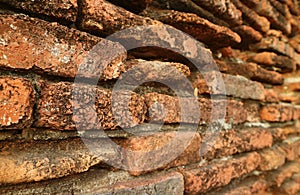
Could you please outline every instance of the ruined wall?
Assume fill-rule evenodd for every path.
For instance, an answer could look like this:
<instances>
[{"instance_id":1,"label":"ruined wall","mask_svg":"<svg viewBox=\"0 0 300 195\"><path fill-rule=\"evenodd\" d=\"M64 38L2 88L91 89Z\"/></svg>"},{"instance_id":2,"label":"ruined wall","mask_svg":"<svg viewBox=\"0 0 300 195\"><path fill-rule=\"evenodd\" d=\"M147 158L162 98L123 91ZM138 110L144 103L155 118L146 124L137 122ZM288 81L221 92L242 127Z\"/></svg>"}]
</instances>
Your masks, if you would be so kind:
<instances>
[{"instance_id":1,"label":"ruined wall","mask_svg":"<svg viewBox=\"0 0 300 195\"><path fill-rule=\"evenodd\" d=\"M295 0L110 0L0 0L0 194L94 194L255 194L296 194L300 189L300 2ZM158 27L141 33L140 28L134 28L121 35L123 44L105 38L121 30L142 25ZM126 51L125 47L138 42L142 47ZM161 83L168 83L180 88L177 91ZM138 86L131 86L144 79L150 81ZM155 44L166 44L170 49L158 48ZM192 36L176 34L175 28ZM188 78L189 84L181 81Z\"/></svg>"}]
</instances>

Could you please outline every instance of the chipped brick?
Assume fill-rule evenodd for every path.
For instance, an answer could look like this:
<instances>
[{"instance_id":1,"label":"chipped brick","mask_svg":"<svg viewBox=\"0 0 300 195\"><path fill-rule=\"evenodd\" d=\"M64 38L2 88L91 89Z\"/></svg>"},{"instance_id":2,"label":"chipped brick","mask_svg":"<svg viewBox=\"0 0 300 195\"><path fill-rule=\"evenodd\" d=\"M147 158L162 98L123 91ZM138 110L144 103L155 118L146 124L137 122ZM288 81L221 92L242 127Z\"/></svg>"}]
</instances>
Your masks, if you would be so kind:
<instances>
[{"instance_id":1,"label":"chipped brick","mask_svg":"<svg viewBox=\"0 0 300 195\"><path fill-rule=\"evenodd\" d=\"M35 100L34 92L32 84L28 80L20 78L6 77L0 77L0 111L1 109L0 116L0 129L20 129L28 127L32 124L33 120L33 108Z\"/></svg>"}]
</instances>

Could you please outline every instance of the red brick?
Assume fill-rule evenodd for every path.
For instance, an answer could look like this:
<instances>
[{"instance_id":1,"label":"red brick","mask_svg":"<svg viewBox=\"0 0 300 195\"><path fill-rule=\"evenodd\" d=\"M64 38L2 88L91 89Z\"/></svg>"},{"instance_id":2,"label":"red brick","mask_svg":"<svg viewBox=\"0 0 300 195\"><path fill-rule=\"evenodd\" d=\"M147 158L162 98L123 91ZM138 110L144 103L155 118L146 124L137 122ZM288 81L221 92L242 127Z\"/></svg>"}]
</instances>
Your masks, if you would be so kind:
<instances>
[{"instance_id":1,"label":"red brick","mask_svg":"<svg viewBox=\"0 0 300 195\"><path fill-rule=\"evenodd\" d=\"M187 13L180 12L172 10L163 10L149 9L144 12L145 15L157 20L161 21L164 23L171 25L180 30L189 34L194 37L198 40L203 42L211 47L215 48L219 48L227 46L234 44L239 43L241 40L240 36L229 29L223 26L216 25L207 20L200 17L195 14Z\"/></svg>"},{"instance_id":2,"label":"red brick","mask_svg":"<svg viewBox=\"0 0 300 195\"><path fill-rule=\"evenodd\" d=\"M221 195L241 195L241 194L245 195L260 194L264 194L266 190L267 190L269 186L266 180L255 176L253 176L245 179L244 179L238 183L236 182L232 183L220 190L213 191L209 193L208 194L208 195L212 195L216 194Z\"/></svg>"},{"instance_id":3,"label":"red brick","mask_svg":"<svg viewBox=\"0 0 300 195\"><path fill-rule=\"evenodd\" d=\"M108 79L117 78L124 71L123 62L126 57L126 50L120 44L111 42L76 30L65 27L56 23L51 23L38 19L32 18L22 15L0 15L0 34L4 37L0 45L0 68L19 70L33 70L37 72L44 73L51 75L74 78L77 74L80 76L93 78ZM94 62L95 68L92 68L91 64L85 64L86 58L93 58ZM80 73L78 73L78 67L82 64ZM88 52L93 49L92 53ZM101 58L102 63L99 62Z\"/></svg>"},{"instance_id":4,"label":"red brick","mask_svg":"<svg viewBox=\"0 0 300 195\"><path fill-rule=\"evenodd\" d=\"M35 100L34 91L32 84L28 80L20 78L6 77L0 77L0 129L22 129L28 127L32 124L33 120L33 109Z\"/></svg>"},{"instance_id":5,"label":"red brick","mask_svg":"<svg viewBox=\"0 0 300 195\"><path fill-rule=\"evenodd\" d=\"M110 90L98 88L94 88L90 86L79 84L76 85L76 92L73 88L75 84L64 82L58 83L41 83L41 95L38 103L37 112L37 120L35 126L38 127L48 128L62 130L76 130L77 127L82 130L95 129L114 129L119 126L124 127L132 127L143 122L146 112L143 98L133 92L133 93L126 91L119 91L114 94L118 98L123 98L112 103L112 93ZM94 94L96 101L93 99L91 94ZM74 109L76 110L76 115L72 114ZM129 96L129 102L124 101ZM72 98L73 91L76 99ZM95 111L96 115L90 112ZM113 108L117 110L113 113Z\"/></svg>"},{"instance_id":6,"label":"red brick","mask_svg":"<svg viewBox=\"0 0 300 195\"><path fill-rule=\"evenodd\" d=\"M293 60L288 57L284 56L280 56L272 52L261 52L263 53L259 53L252 57L250 60L254 62L262 65L280 68L280 72L291 72L295 70L296 68L296 64Z\"/></svg>"},{"instance_id":7,"label":"red brick","mask_svg":"<svg viewBox=\"0 0 300 195\"><path fill-rule=\"evenodd\" d=\"M212 159L232 155L237 153L241 153L253 150L256 150L272 146L273 141L272 134L268 130L255 128L248 128L250 129L236 130L222 130L220 133L216 134L208 132L202 137L203 141L201 147L201 153L203 156L203 158L211 160ZM260 140L264 140L263 142Z\"/></svg>"},{"instance_id":8,"label":"red brick","mask_svg":"<svg viewBox=\"0 0 300 195\"><path fill-rule=\"evenodd\" d=\"M79 174L75 174L71 176L54 179L48 181L44 181L28 183L22 183L15 185L1 186L0 191L1 194L9 194L7 193L19 194L70 194L71 192L75 194L88 194L92 193L97 194L111 194L115 193L120 194L130 194L134 193L143 194L151 192L151 193L164 194L183 194L184 187L183 178L180 173L172 172L165 172L150 174L138 177L131 176L125 171L112 171L97 167L92 167L87 171Z\"/></svg>"},{"instance_id":9,"label":"red brick","mask_svg":"<svg viewBox=\"0 0 300 195\"><path fill-rule=\"evenodd\" d=\"M300 172L300 164L297 162L290 162L281 167L277 170L273 172L270 172L267 176L268 179L270 183L277 186L277 187L281 186L283 182L287 179L291 178L293 174L298 173Z\"/></svg>"},{"instance_id":10,"label":"red brick","mask_svg":"<svg viewBox=\"0 0 300 195\"><path fill-rule=\"evenodd\" d=\"M268 102L275 103L279 102L279 98L277 93L272 89L265 89L265 101Z\"/></svg>"},{"instance_id":11,"label":"red brick","mask_svg":"<svg viewBox=\"0 0 300 195\"><path fill-rule=\"evenodd\" d=\"M77 21L76 20L78 12L78 7L77 0L58 0L50 1L44 0L40 1L24 0L3 0L2 3L5 3L15 8L25 10L23 11L29 12L33 14L38 14L47 16L54 17L59 20L65 20L73 23Z\"/></svg>"},{"instance_id":12,"label":"red brick","mask_svg":"<svg viewBox=\"0 0 300 195\"><path fill-rule=\"evenodd\" d=\"M199 134L194 132L170 132L166 133L157 133L147 136L138 136L132 137L127 140L123 144L125 149L123 155L125 159L126 166L129 170L131 175L138 175L161 168L166 168L180 166L201 161L200 160L200 148L201 140Z\"/></svg>"},{"instance_id":13,"label":"red brick","mask_svg":"<svg viewBox=\"0 0 300 195\"><path fill-rule=\"evenodd\" d=\"M45 180L50 179L57 178L82 172L87 171L90 167L99 163L105 163L110 161L119 162L120 164L120 157L118 151L113 149L112 144L108 140L100 139L89 140L85 139L84 142L79 138L69 139L53 141L24 141L0 142L1 153L0 162L0 184L12 184ZM94 151L89 151L85 144L86 144Z\"/></svg>"},{"instance_id":14,"label":"red brick","mask_svg":"<svg viewBox=\"0 0 300 195\"><path fill-rule=\"evenodd\" d=\"M259 15L264 16L270 21L271 25L287 34L287 35L291 33L291 25L289 21L279 12L274 8L268 0L263 0L259 1L255 0L242 0L242 2L249 6L251 8L255 10Z\"/></svg>"},{"instance_id":15,"label":"red brick","mask_svg":"<svg viewBox=\"0 0 300 195\"><path fill-rule=\"evenodd\" d=\"M122 76L121 79L126 80L128 80L128 84L133 84L138 83L141 81L165 82L170 83L170 81L174 82L177 81L182 82L183 79L187 79L185 78L190 75L190 69L186 65L178 63L172 62L151 61L147 61L139 59L134 59L136 60L129 60L125 62L125 68L128 72L127 71L126 76Z\"/></svg>"},{"instance_id":16,"label":"red brick","mask_svg":"<svg viewBox=\"0 0 300 195\"><path fill-rule=\"evenodd\" d=\"M244 155L234 158L222 161L217 161L207 166L199 166L198 168L188 169L182 170L184 176L185 184L185 193L190 194L196 194L203 193L211 189L227 185L232 179L240 177L246 174L251 172L256 169L260 162L260 156L255 152L251 153L248 153Z\"/></svg>"},{"instance_id":17,"label":"red brick","mask_svg":"<svg viewBox=\"0 0 300 195\"><path fill-rule=\"evenodd\" d=\"M245 47L246 46L253 43L256 43L262 40L263 36L262 35L259 31L257 31L250 26L244 25L243 25L233 28L234 31L238 33L241 37L242 39L241 46Z\"/></svg>"},{"instance_id":18,"label":"red brick","mask_svg":"<svg viewBox=\"0 0 300 195\"><path fill-rule=\"evenodd\" d=\"M128 11L123 8L116 6L104 0L82 0L82 17L80 21L80 28L83 30L88 31L94 34L105 36L112 34L115 32L134 26L160 24L160 22L149 19L151 18L146 18L132 13Z\"/></svg>"},{"instance_id":19,"label":"red brick","mask_svg":"<svg viewBox=\"0 0 300 195\"><path fill-rule=\"evenodd\" d=\"M234 75L240 75L255 81L257 81L276 85L281 84L279 85L283 84L283 76L280 74L274 71L269 71L265 69L254 63L244 63L246 62L240 63L236 63L225 61L219 61L218 59L217 64L221 72L222 72Z\"/></svg>"},{"instance_id":20,"label":"red brick","mask_svg":"<svg viewBox=\"0 0 300 195\"><path fill-rule=\"evenodd\" d=\"M281 40L280 39L280 38L272 36L268 36L268 37L263 38L261 42L257 44L251 46L251 49L258 50L266 50L282 54L291 58L298 64L300 63L300 54L297 53L292 46L288 45L290 44L285 42Z\"/></svg>"},{"instance_id":21,"label":"red brick","mask_svg":"<svg viewBox=\"0 0 300 195\"><path fill-rule=\"evenodd\" d=\"M248 23L255 29L261 32L266 33L270 28L270 23L266 18L259 15L254 11L246 6L238 0L232 0L232 1L235 5L242 13L243 19Z\"/></svg>"},{"instance_id":22,"label":"red brick","mask_svg":"<svg viewBox=\"0 0 300 195\"><path fill-rule=\"evenodd\" d=\"M272 148L268 148L261 151L259 153L261 157L261 162L259 165L259 170L265 171L279 168L281 166L285 163L285 159L286 155L285 151L279 146L273 146Z\"/></svg>"},{"instance_id":23,"label":"red brick","mask_svg":"<svg viewBox=\"0 0 300 195\"><path fill-rule=\"evenodd\" d=\"M203 124L207 124L223 119L222 115L225 114L222 109L226 108L225 122L236 124L245 122L246 118L246 112L243 107L243 103L233 100L211 100L203 98L199 98L197 103L194 98L180 98L182 102L182 105L185 105L185 108L180 108L180 103L179 98L167 95L155 93L149 93L144 95L145 100L148 110L148 120L159 121L163 121L166 123L179 123L179 122L196 124L198 123ZM219 112L212 113L212 103ZM200 106L193 106L198 105Z\"/></svg>"},{"instance_id":24,"label":"red brick","mask_svg":"<svg viewBox=\"0 0 300 195\"><path fill-rule=\"evenodd\" d=\"M203 7L211 12L215 15L227 21L228 21L229 24L233 26L241 25L242 23L242 15L241 11L237 9L233 3L229 1L227 2L226 2L219 0L212 1L208 0L195 0L194 2L200 6L201 7Z\"/></svg>"},{"instance_id":25,"label":"red brick","mask_svg":"<svg viewBox=\"0 0 300 195\"><path fill-rule=\"evenodd\" d=\"M281 122L290 121L294 119L294 109L292 106L288 106L277 104L273 104L275 105L267 105L262 108L260 112L261 119L266 121L273 122Z\"/></svg>"},{"instance_id":26,"label":"red brick","mask_svg":"<svg viewBox=\"0 0 300 195\"><path fill-rule=\"evenodd\" d=\"M198 89L198 94L222 94L236 97L246 99L251 99L262 100L265 98L264 93L264 88L262 84L247 79L241 76L237 76L226 74L221 74L217 72L209 72L207 73L197 74L193 74L191 77L193 83L193 87ZM220 87L222 80L225 86L225 92Z\"/></svg>"}]
</instances>

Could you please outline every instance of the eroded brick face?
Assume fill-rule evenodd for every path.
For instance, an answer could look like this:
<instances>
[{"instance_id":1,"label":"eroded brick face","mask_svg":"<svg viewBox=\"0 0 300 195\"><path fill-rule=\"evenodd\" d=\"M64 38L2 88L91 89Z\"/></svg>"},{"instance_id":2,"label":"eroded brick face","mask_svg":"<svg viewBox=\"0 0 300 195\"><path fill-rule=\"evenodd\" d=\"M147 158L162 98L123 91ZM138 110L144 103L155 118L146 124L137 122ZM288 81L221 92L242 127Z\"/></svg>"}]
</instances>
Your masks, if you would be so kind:
<instances>
[{"instance_id":1,"label":"eroded brick face","mask_svg":"<svg viewBox=\"0 0 300 195\"><path fill-rule=\"evenodd\" d=\"M33 87L30 81L25 79L9 77L0 77L0 129L13 129L24 128L28 127L32 124L33 120L33 108L35 100L34 91Z\"/></svg>"}]
</instances>

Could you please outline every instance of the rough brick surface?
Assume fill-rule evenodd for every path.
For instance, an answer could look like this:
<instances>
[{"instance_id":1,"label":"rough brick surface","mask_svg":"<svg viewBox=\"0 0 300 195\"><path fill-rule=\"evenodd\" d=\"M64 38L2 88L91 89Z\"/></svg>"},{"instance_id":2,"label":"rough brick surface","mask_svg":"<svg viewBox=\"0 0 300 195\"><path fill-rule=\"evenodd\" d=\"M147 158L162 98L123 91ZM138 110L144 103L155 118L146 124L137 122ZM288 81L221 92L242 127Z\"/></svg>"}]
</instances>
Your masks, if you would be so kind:
<instances>
[{"instance_id":1,"label":"rough brick surface","mask_svg":"<svg viewBox=\"0 0 300 195\"><path fill-rule=\"evenodd\" d=\"M291 25L289 21L287 21L285 17L279 12L274 8L268 0L263 0L259 1L255 0L242 0L242 2L246 4L250 7L252 8L259 14L266 17L271 23L274 27L282 31L286 34L290 34L291 32Z\"/></svg>"},{"instance_id":2,"label":"rough brick surface","mask_svg":"<svg viewBox=\"0 0 300 195\"><path fill-rule=\"evenodd\" d=\"M261 119L264 120L271 122L283 122L292 120L296 120L299 118L298 111L297 109L291 106L285 105L279 105L273 104L275 105L267 105L262 108L260 112Z\"/></svg>"},{"instance_id":3,"label":"rough brick surface","mask_svg":"<svg viewBox=\"0 0 300 195\"><path fill-rule=\"evenodd\" d=\"M199 134L195 132L172 132L168 133L157 133L152 135L139 137L140 136L129 138L124 144L125 151L123 155L125 158L125 162L131 174L135 175L139 175L145 172L152 171L159 168L174 167L179 166L186 165L191 163L200 161L200 148L201 140Z\"/></svg>"},{"instance_id":4,"label":"rough brick surface","mask_svg":"<svg viewBox=\"0 0 300 195\"><path fill-rule=\"evenodd\" d=\"M0 184L12 184L26 182L38 181L60 177L86 171L95 164L108 162L109 160L117 162L120 158L118 151L111 147L112 144L106 140L85 140L85 143L80 138L76 139L69 139L57 141L28 141L0 142L1 153L0 162ZM88 146L94 150L90 151L84 144L88 143Z\"/></svg>"},{"instance_id":5,"label":"rough brick surface","mask_svg":"<svg viewBox=\"0 0 300 195\"><path fill-rule=\"evenodd\" d=\"M134 93L123 91L117 92L113 94L116 99L112 99L112 91L78 84L73 84L65 82L61 82L59 83L41 83L41 96L38 103L37 114L38 119L35 125L37 127L45 127L62 130L74 130L79 129L83 130L96 129L114 129L119 126L126 127L131 127L143 122L146 110L143 99L138 95ZM126 102L125 99L129 99Z\"/></svg>"},{"instance_id":6,"label":"rough brick surface","mask_svg":"<svg viewBox=\"0 0 300 195\"><path fill-rule=\"evenodd\" d=\"M270 23L266 18L259 15L256 12L249 8L238 0L232 0L232 1L235 5L242 13L243 19L248 23L255 29L261 32L266 33L270 28Z\"/></svg>"},{"instance_id":7,"label":"rough brick surface","mask_svg":"<svg viewBox=\"0 0 300 195\"><path fill-rule=\"evenodd\" d=\"M210 165L197 168L183 170L183 173L185 181L185 192L189 194L196 194L202 193L214 188L219 187L226 185L233 179L239 177L252 171L256 169L260 162L260 156L255 152L249 153L239 157L234 158L216 162Z\"/></svg>"},{"instance_id":8,"label":"rough brick surface","mask_svg":"<svg viewBox=\"0 0 300 195\"><path fill-rule=\"evenodd\" d=\"M217 61L218 66L220 70L221 71L230 74L236 75L240 75L255 81L257 81L265 83L269 83L275 85L279 85L283 83L283 76L280 74L274 71L270 71L265 69L254 63L235 63L223 61Z\"/></svg>"},{"instance_id":9,"label":"rough brick surface","mask_svg":"<svg viewBox=\"0 0 300 195\"><path fill-rule=\"evenodd\" d=\"M0 68L13 69L28 70L32 69L38 72L46 73L52 75L66 77L75 77L76 75L86 77L105 79L117 78L124 69L122 62L126 57L126 50L119 44L115 43L95 37L79 31L62 26L56 23L51 23L38 19L30 18L23 15L0 15L0 35L3 37L0 45ZM91 63L91 58L94 61ZM80 73L78 70L80 66Z\"/></svg>"},{"instance_id":10,"label":"rough brick surface","mask_svg":"<svg viewBox=\"0 0 300 195\"><path fill-rule=\"evenodd\" d=\"M228 28L221 26L216 25L194 14L185 13L171 10L159 10L149 9L143 12L145 15L157 20L161 21L167 24L169 24L191 35L197 39L207 44L214 48L218 48L230 45L240 43L241 39L238 34L235 33Z\"/></svg>"},{"instance_id":11,"label":"rough brick surface","mask_svg":"<svg viewBox=\"0 0 300 195\"><path fill-rule=\"evenodd\" d=\"M99 34L103 36L106 36L123 29L133 26L149 25L160 24L160 22L134 14L120 7L114 5L104 0L82 0L82 17L80 23L80 28L86 31L92 32L94 34Z\"/></svg>"},{"instance_id":12,"label":"rough brick surface","mask_svg":"<svg viewBox=\"0 0 300 195\"><path fill-rule=\"evenodd\" d=\"M30 81L25 79L20 78L6 77L0 77L0 129L20 129L28 127L32 124L33 120L33 110L35 99L33 87Z\"/></svg>"},{"instance_id":13,"label":"rough brick surface","mask_svg":"<svg viewBox=\"0 0 300 195\"><path fill-rule=\"evenodd\" d=\"M204 0L194 0L195 3L203 7L204 7L210 11L214 14L223 19L224 19L233 26L236 26L242 24L242 17L241 19L242 14L241 11L236 8L234 4L230 1L224 1L218 0L214 1Z\"/></svg>"},{"instance_id":14,"label":"rough brick surface","mask_svg":"<svg viewBox=\"0 0 300 195\"><path fill-rule=\"evenodd\" d=\"M272 135L269 131L262 129L254 128L249 129L239 130L230 130L222 131L218 134L214 135L214 133L207 132L203 138L203 142L201 146L201 153L205 159L211 159L221 157L253 150L256 150L272 146L273 140ZM263 142L260 140L264 140Z\"/></svg>"},{"instance_id":15,"label":"rough brick surface","mask_svg":"<svg viewBox=\"0 0 300 195\"><path fill-rule=\"evenodd\" d=\"M295 70L296 68L296 64L293 60L288 57L284 56L280 56L274 53L270 52L263 52L255 55L251 60L252 61L258 64L274 67L280 68L280 72L291 72Z\"/></svg>"},{"instance_id":16,"label":"rough brick surface","mask_svg":"<svg viewBox=\"0 0 300 195\"><path fill-rule=\"evenodd\" d=\"M6 186L1 186L0 190L1 194L39 194L43 193L47 194L51 194L55 193L60 194L62 193L67 194L73 193L78 194L88 194L94 192L94 193L111 194L115 192L116 194L133 193L136 191L141 194L146 193L171 194L183 194L184 187L182 175L175 172L165 172L144 176L137 178L130 176L126 171L111 171L100 168L92 168L86 172L67 177L34 183L29 183Z\"/></svg>"},{"instance_id":17,"label":"rough brick surface","mask_svg":"<svg viewBox=\"0 0 300 195\"><path fill-rule=\"evenodd\" d=\"M262 100L265 98L264 89L263 85L257 82L252 81L245 78L241 76L235 76L227 74L219 74L216 72L213 72L209 73L195 74L192 76L193 82L193 87L198 89L198 94L224 94L225 96L224 91L228 96L232 96L245 99L251 99ZM225 91L220 90L220 82L224 82L225 87ZM221 79L217 78L222 78L222 81ZM202 78L204 77L205 79Z\"/></svg>"},{"instance_id":18,"label":"rough brick surface","mask_svg":"<svg viewBox=\"0 0 300 195\"><path fill-rule=\"evenodd\" d=\"M197 123L208 124L215 122L219 120L225 119L225 122L236 124L243 123L246 119L247 115L242 103L234 100L211 100L203 98L199 98L197 103L194 98L179 98L162 94L154 93L149 93L144 95L145 100L148 110L148 120L159 121L163 121L167 123L180 123L178 122L197 124ZM212 104L219 112L212 113ZM185 107L186 108L180 108L180 100ZM226 114L224 111L226 108ZM199 116L199 111L200 113L200 119Z\"/></svg>"},{"instance_id":19,"label":"rough brick surface","mask_svg":"<svg viewBox=\"0 0 300 195\"><path fill-rule=\"evenodd\" d=\"M77 0L56 0L52 1L42 0L38 1L26 0L2 0L2 2L7 4L15 8L24 10L25 11L34 14L41 14L46 16L55 17L56 19L65 20L71 22L75 22L77 17L78 7Z\"/></svg>"}]
</instances>

